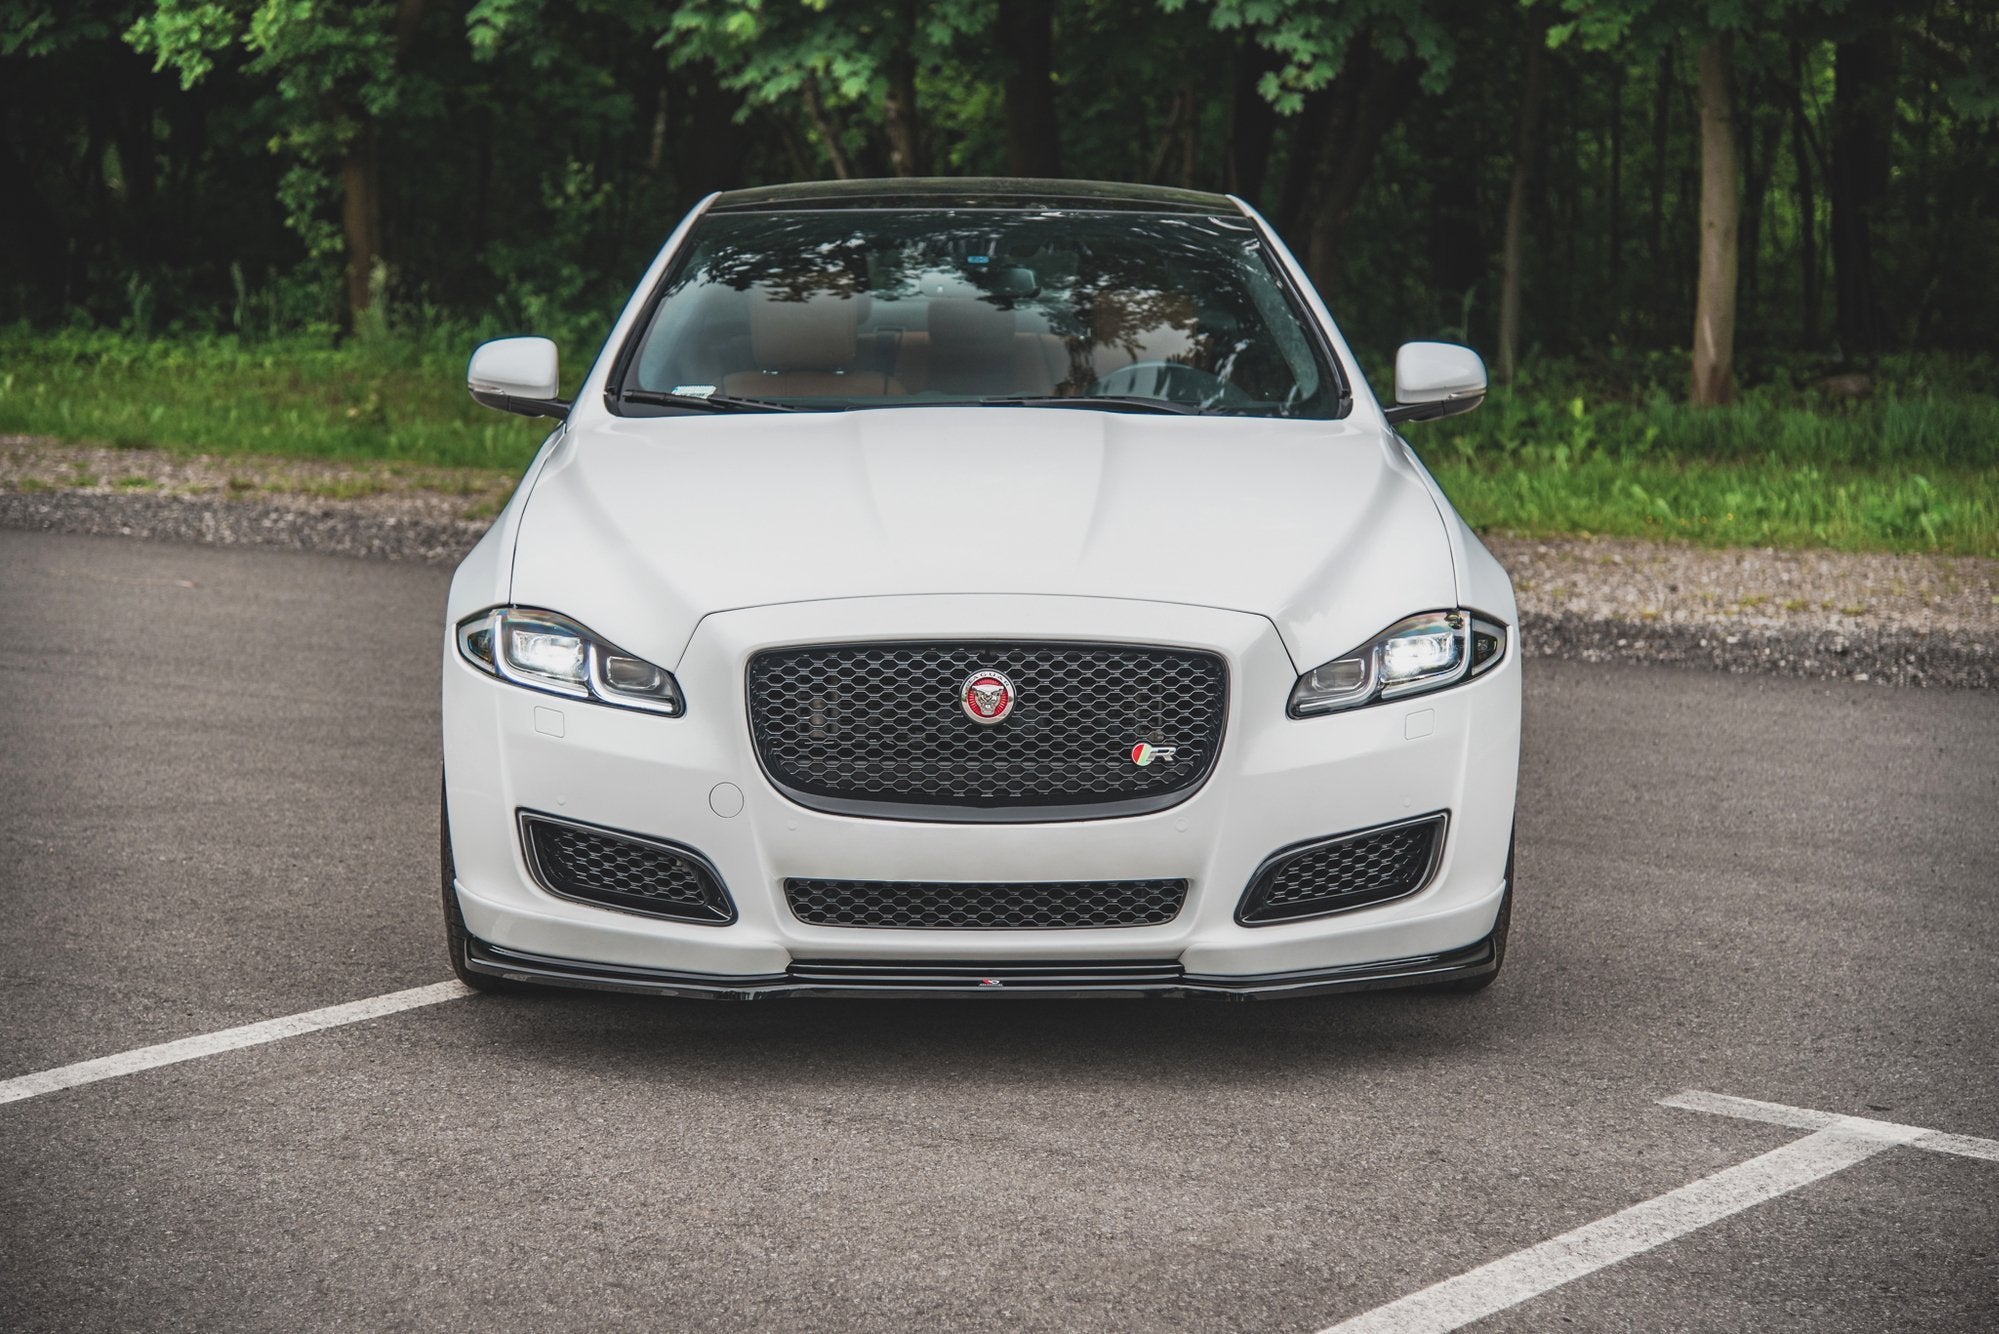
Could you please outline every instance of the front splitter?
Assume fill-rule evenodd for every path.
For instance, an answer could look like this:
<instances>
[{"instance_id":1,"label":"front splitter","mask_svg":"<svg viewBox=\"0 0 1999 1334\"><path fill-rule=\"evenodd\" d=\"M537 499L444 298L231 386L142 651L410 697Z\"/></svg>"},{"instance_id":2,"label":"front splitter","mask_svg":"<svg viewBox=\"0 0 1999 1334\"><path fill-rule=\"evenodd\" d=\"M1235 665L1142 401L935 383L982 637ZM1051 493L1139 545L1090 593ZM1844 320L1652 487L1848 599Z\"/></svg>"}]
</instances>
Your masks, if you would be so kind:
<instances>
[{"instance_id":1,"label":"front splitter","mask_svg":"<svg viewBox=\"0 0 1999 1334\"><path fill-rule=\"evenodd\" d=\"M959 998L1197 997L1238 1000L1292 997L1416 986L1473 979L1494 972L1498 962L1491 936L1469 946L1445 953L1325 969L1242 976L1188 975L1174 960L1023 963L1019 961L794 961L785 973L742 976L700 974L562 959L504 948L467 937L465 965L472 971L512 981L561 987L692 998L749 1000L784 997L851 998Z\"/></svg>"}]
</instances>

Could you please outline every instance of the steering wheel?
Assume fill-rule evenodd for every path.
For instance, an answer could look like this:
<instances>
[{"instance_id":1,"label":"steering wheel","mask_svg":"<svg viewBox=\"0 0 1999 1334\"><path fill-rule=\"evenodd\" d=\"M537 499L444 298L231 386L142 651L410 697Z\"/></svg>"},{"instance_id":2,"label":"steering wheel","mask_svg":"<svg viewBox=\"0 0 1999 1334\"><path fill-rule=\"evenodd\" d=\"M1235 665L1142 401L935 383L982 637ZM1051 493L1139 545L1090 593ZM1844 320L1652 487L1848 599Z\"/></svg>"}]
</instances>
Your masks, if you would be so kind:
<instances>
[{"instance_id":1,"label":"steering wheel","mask_svg":"<svg viewBox=\"0 0 1999 1334\"><path fill-rule=\"evenodd\" d=\"M1152 398L1181 403L1205 404L1213 401L1228 389L1227 382L1207 371L1182 363L1162 360L1136 362L1113 371L1094 382L1089 391L1093 395Z\"/></svg>"}]
</instances>

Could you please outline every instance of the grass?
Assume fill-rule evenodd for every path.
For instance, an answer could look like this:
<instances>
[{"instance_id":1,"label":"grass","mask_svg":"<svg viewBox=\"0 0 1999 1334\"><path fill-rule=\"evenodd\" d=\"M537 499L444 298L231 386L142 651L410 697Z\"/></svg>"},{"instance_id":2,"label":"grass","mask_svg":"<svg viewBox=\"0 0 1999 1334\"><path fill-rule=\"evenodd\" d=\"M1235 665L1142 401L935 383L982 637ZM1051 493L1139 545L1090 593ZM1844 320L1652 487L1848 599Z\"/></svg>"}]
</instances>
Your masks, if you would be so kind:
<instances>
[{"instance_id":1,"label":"grass","mask_svg":"<svg viewBox=\"0 0 1999 1334\"><path fill-rule=\"evenodd\" d=\"M185 452L355 460L399 460L448 467L524 469L552 424L498 413L475 405L463 389L464 364L472 345L471 335L356 340L335 348L327 339L306 336L253 343L226 337L142 340L104 333L0 331L0 432Z\"/></svg>"},{"instance_id":2,"label":"grass","mask_svg":"<svg viewBox=\"0 0 1999 1334\"><path fill-rule=\"evenodd\" d=\"M1989 472L1951 471L1895 476L1865 468L1738 464L1650 459L1633 462L1606 456L1564 466L1499 469L1449 458L1432 469L1446 492L1474 527L1521 536L1597 535L1686 540L1703 545L1805 547L1999 556L1999 480Z\"/></svg>"},{"instance_id":3,"label":"grass","mask_svg":"<svg viewBox=\"0 0 1999 1334\"><path fill-rule=\"evenodd\" d=\"M1989 360L1930 357L1885 361L1865 400L1828 398L1809 376L1776 368L1730 409L1699 411L1676 401L1668 385L1682 371L1678 360L1660 355L1627 367L1544 362L1465 417L1409 427L1408 436L1466 518L1480 529L1526 535L1598 534L1687 540L1708 545L1764 545L1999 555L1999 375ZM224 336L142 340L101 332L34 333L0 329L0 431L193 453L387 461L389 472L414 464L518 471L530 460L550 424L482 410L463 391L463 366L476 335L450 329L333 343L315 335L254 342ZM330 498L369 493L368 481L317 483ZM569 380L580 378L586 349L568 348Z\"/></svg>"},{"instance_id":4,"label":"grass","mask_svg":"<svg viewBox=\"0 0 1999 1334\"><path fill-rule=\"evenodd\" d=\"M1658 384L1618 391L1594 385L1578 393L1574 368L1546 367L1532 380L1493 393L1480 411L1408 430L1407 434L1455 504L1476 527L1532 536L1583 533L1687 540L1708 545L1765 545L1999 556L1999 402L1975 367L1934 359L1884 370L1881 387L1866 401L1827 401L1814 387L1767 384L1750 390L1728 410L1695 410L1672 400Z\"/></svg>"}]
</instances>

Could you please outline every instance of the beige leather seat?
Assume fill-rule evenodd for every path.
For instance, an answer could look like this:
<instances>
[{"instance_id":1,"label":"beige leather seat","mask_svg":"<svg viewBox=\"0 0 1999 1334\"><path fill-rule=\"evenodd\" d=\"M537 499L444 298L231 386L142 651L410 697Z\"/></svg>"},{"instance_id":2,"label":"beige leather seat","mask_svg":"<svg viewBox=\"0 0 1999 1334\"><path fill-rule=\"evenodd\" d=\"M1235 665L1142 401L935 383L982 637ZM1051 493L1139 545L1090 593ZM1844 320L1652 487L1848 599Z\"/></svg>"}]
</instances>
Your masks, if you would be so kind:
<instances>
[{"instance_id":1,"label":"beige leather seat","mask_svg":"<svg viewBox=\"0 0 1999 1334\"><path fill-rule=\"evenodd\" d=\"M762 288L753 291L749 318L751 355L756 367L724 376L722 391L729 396L757 398L835 398L893 396L905 393L896 378L858 366L858 329L868 298L818 290L800 301L774 289Z\"/></svg>"},{"instance_id":2,"label":"beige leather seat","mask_svg":"<svg viewBox=\"0 0 1999 1334\"><path fill-rule=\"evenodd\" d=\"M977 297L933 299L927 306L927 331L903 333L897 345L894 377L910 394L930 392L966 397L1051 395L1067 376L1070 361L1062 339L1051 334L1017 331L1015 312Z\"/></svg>"}]
</instances>

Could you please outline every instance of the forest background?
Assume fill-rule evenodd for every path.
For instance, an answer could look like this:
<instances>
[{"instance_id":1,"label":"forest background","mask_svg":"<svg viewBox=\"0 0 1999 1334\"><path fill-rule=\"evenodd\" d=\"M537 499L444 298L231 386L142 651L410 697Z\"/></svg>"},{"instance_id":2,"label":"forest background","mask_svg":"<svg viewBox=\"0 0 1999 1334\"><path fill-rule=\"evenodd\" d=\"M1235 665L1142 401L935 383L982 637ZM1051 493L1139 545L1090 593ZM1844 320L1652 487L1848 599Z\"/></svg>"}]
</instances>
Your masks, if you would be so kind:
<instances>
[{"instance_id":1,"label":"forest background","mask_svg":"<svg viewBox=\"0 0 1999 1334\"><path fill-rule=\"evenodd\" d=\"M1262 209L1309 267L1381 393L1396 344L1424 336L1466 341L1486 355L1499 386L1480 412L1409 433L1467 517L1487 529L1999 555L1999 5L1748 0L657 0L0 0L0 432L192 451L348 458L518 470L546 429L475 408L462 392L462 360L477 339L520 331L555 336L578 376L647 260L683 212L711 190L789 180L892 175L1034 175L1154 182L1238 193Z\"/></svg>"}]
</instances>

